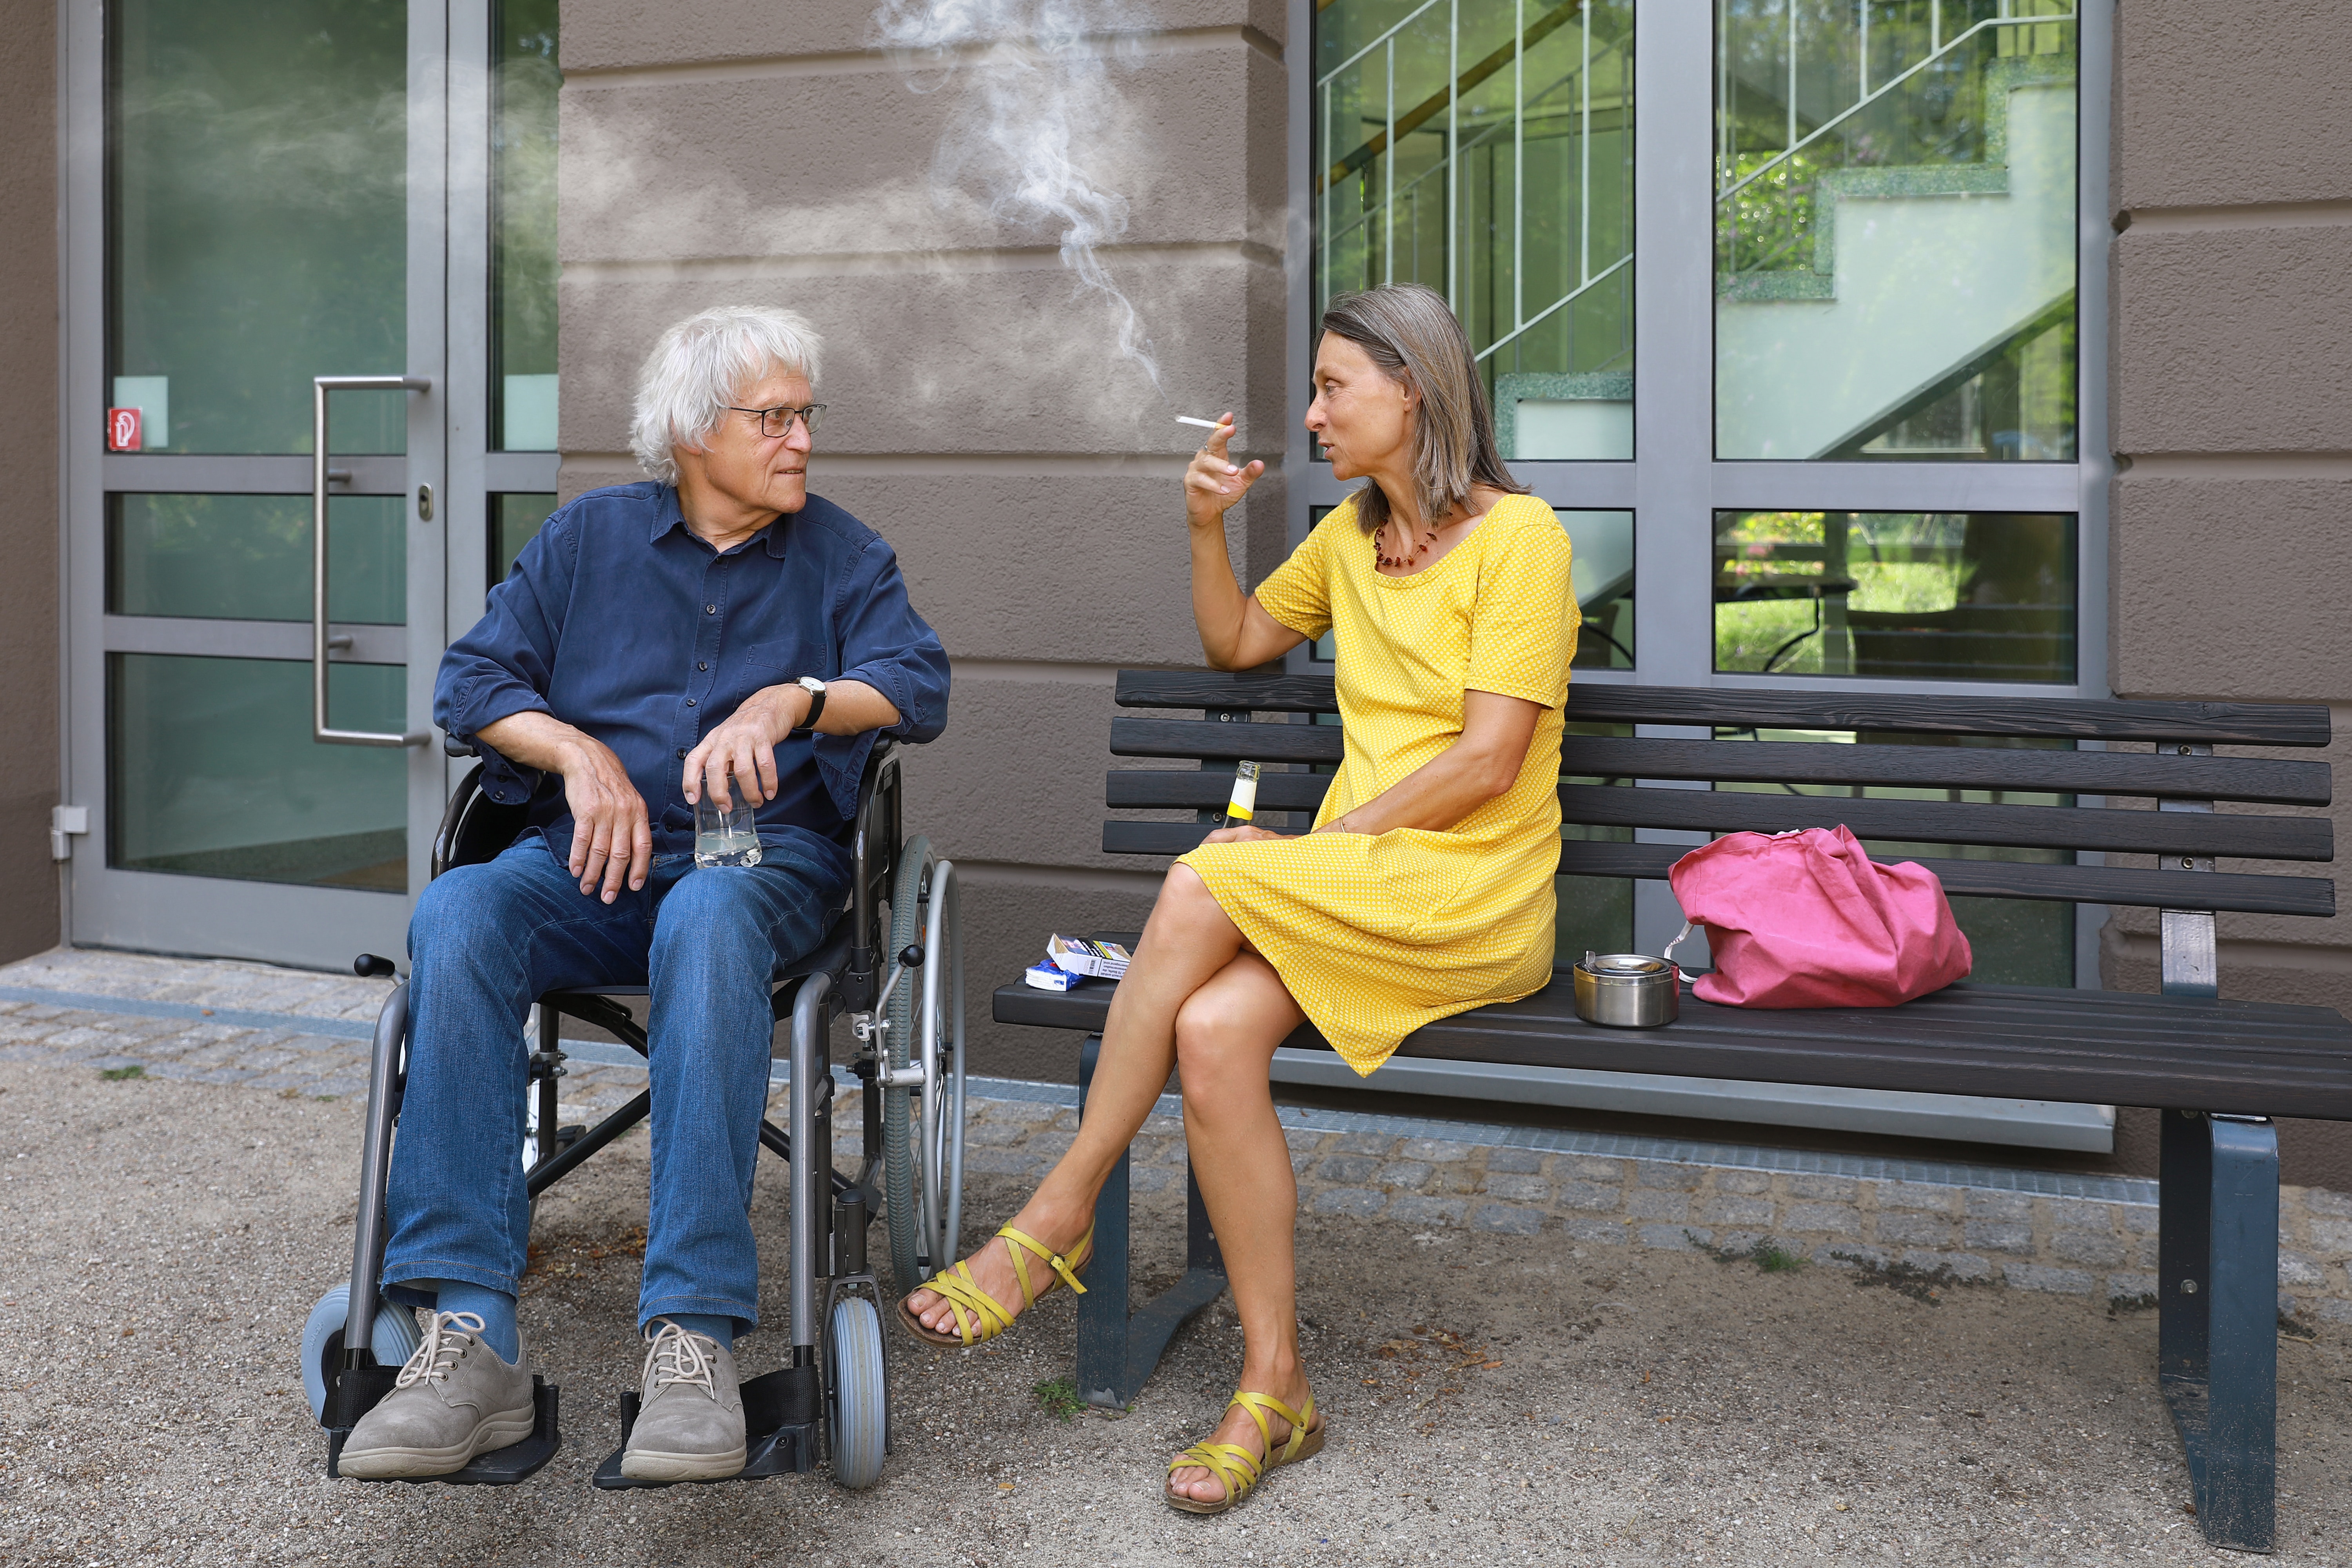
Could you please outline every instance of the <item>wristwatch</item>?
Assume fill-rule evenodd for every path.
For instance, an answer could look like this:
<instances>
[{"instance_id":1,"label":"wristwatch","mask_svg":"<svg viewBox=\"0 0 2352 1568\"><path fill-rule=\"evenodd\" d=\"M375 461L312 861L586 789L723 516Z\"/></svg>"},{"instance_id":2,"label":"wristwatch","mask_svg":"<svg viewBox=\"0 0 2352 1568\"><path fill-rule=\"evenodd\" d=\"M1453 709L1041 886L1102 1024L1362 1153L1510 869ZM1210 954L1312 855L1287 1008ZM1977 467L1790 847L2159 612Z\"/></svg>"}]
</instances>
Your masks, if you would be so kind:
<instances>
[{"instance_id":1,"label":"wristwatch","mask_svg":"<svg viewBox=\"0 0 2352 1568\"><path fill-rule=\"evenodd\" d=\"M811 705L802 722L794 727L792 733L802 733L814 731L823 712L826 701L827 683L816 677L803 675L795 683L811 695Z\"/></svg>"}]
</instances>

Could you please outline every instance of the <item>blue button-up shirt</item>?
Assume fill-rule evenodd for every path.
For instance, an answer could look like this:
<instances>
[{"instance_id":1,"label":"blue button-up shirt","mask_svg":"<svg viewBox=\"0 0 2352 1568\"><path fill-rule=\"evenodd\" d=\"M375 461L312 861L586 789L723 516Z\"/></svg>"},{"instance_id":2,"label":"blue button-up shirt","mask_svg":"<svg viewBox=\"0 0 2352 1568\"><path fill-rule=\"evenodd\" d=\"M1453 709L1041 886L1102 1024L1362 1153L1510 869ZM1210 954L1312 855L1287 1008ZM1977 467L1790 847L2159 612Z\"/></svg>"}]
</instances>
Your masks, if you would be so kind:
<instances>
[{"instance_id":1,"label":"blue button-up shirt","mask_svg":"<svg viewBox=\"0 0 2352 1568\"><path fill-rule=\"evenodd\" d=\"M763 842L798 842L849 881L848 841L861 771L877 735L925 742L943 732L950 673L940 639L910 605L893 550L855 517L819 497L722 554L686 528L676 489L649 481L590 491L552 513L490 596L484 618L446 651L436 685L436 723L485 758L484 790L499 803L525 802L559 858L568 858L573 826L560 779L512 764L474 740L482 728L521 710L545 710L612 748L646 804L656 854L691 852L694 823L682 790L682 758L753 692L807 676L860 680L887 697L900 716L895 726L854 736L792 734L775 746L780 794L755 813Z\"/></svg>"}]
</instances>

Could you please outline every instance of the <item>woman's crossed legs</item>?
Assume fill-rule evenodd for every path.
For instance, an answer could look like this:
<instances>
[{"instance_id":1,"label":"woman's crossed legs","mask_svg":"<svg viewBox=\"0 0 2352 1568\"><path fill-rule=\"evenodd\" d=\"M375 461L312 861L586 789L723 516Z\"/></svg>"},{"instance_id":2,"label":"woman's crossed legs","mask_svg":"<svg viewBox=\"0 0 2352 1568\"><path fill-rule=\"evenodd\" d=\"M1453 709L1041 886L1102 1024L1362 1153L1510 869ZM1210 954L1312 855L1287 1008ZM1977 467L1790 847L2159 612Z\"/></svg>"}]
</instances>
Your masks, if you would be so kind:
<instances>
[{"instance_id":1,"label":"woman's crossed legs","mask_svg":"<svg viewBox=\"0 0 2352 1568\"><path fill-rule=\"evenodd\" d=\"M1012 1224L1057 1252L1076 1247L1088 1229L1100 1187L1149 1115L1173 1067L1181 1069L1190 1157L1223 1254L1244 1336L1244 1363L1239 1385L1299 1409L1309 1390L1297 1353L1294 1250L1297 1188L1288 1152L1270 1096L1271 1053L1305 1018L1271 964L1253 952L1197 874L1181 865L1171 868L1107 1020L1086 1117L1072 1145ZM968 1261L974 1280L993 1299L1017 1312L1023 1299L1006 1243L992 1241ZM1170 1489L1202 1501L1217 1501L1225 1486L1205 1469L1191 1466L1172 1473ZM1246 1411L1230 1408L1210 1441L1240 1444L1255 1454L1265 1447ZM908 1304L926 1327L956 1333L955 1310L933 1291L917 1290ZM1278 1444L1288 1435L1276 1419L1272 1435Z\"/></svg>"}]
</instances>

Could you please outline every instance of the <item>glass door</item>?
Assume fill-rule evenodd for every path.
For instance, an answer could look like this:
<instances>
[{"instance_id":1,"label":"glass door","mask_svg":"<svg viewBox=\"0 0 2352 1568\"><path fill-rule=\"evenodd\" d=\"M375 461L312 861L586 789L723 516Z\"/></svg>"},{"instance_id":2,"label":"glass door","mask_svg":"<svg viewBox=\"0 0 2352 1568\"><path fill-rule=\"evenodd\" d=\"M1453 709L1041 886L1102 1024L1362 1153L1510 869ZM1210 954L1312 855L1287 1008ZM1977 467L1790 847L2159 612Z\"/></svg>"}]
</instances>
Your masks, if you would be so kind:
<instances>
[{"instance_id":1,"label":"glass door","mask_svg":"<svg viewBox=\"0 0 2352 1568\"><path fill-rule=\"evenodd\" d=\"M397 953L453 773L431 724L432 683L440 650L479 613L496 492L552 492L553 451L504 455L492 420L508 402L506 426L552 448L552 360L502 401L492 393L493 131L500 117L488 0L235 0L194 9L156 0L108 0L70 11L68 551L68 804L87 807L88 833L72 840L68 930L77 942L331 967L362 949Z\"/></svg>"}]
</instances>

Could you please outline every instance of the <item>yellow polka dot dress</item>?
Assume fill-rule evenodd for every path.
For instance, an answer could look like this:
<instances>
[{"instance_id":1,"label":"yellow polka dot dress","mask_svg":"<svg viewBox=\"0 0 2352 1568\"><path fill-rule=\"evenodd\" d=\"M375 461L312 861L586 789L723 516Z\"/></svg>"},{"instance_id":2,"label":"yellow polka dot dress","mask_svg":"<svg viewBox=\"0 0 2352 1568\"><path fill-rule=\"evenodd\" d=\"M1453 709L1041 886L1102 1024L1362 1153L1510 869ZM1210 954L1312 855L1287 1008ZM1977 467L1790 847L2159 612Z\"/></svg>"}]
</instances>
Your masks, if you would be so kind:
<instances>
[{"instance_id":1,"label":"yellow polka dot dress","mask_svg":"<svg viewBox=\"0 0 2352 1568\"><path fill-rule=\"evenodd\" d=\"M1332 632L1345 756L1316 820L1318 827L1382 793L1455 743L1462 732L1465 689L1524 698L1544 707L1514 786L1446 830L1399 829L1378 835L1320 833L1277 840L1204 846L1183 857L1339 1055L1367 1077L1416 1028L1479 1005L1525 997L1551 980L1560 815L1557 793L1564 700L1580 618L1570 587L1570 542L1553 510L1530 496L1498 500L1468 536L1432 565L1403 578L1382 575L1352 500L1333 510L1254 595L1274 619L1312 639Z\"/></svg>"}]
</instances>

